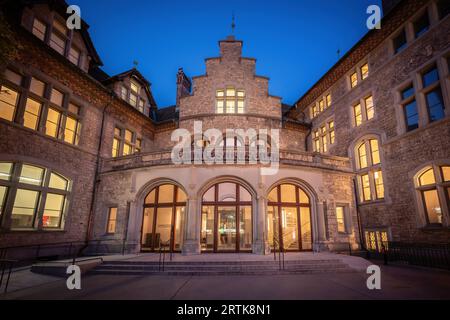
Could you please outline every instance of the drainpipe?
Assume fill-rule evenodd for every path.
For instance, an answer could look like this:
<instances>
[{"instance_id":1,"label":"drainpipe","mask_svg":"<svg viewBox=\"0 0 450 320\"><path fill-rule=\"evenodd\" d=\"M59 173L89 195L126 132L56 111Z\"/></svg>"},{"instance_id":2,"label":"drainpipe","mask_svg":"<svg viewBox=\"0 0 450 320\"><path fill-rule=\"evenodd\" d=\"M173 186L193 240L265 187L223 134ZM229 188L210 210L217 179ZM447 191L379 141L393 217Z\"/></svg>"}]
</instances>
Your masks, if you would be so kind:
<instances>
[{"instance_id":1,"label":"drainpipe","mask_svg":"<svg viewBox=\"0 0 450 320\"><path fill-rule=\"evenodd\" d=\"M93 221L95 206L96 197L98 185L100 181L98 177L100 169L101 148L104 134L104 129L106 113L107 108L111 105L115 95L113 91L110 91L109 100L103 108L102 113L102 118L100 130L100 135L97 150L96 168L94 178L94 183L93 194L91 199L87 230L85 242L85 245L80 249L79 253L83 252L88 246L91 238L93 226Z\"/></svg>"},{"instance_id":2,"label":"drainpipe","mask_svg":"<svg viewBox=\"0 0 450 320\"><path fill-rule=\"evenodd\" d=\"M357 216L358 226L358 230L360 241L361 247L365 250L367 250L365 244L363 237L363 233L362 229L360 212L359 209L359 205L357 197L357 186L356 179L354 178L352 179L353 183L353 191L355 199L355 204Z\"/></svg>"}]
</instances>

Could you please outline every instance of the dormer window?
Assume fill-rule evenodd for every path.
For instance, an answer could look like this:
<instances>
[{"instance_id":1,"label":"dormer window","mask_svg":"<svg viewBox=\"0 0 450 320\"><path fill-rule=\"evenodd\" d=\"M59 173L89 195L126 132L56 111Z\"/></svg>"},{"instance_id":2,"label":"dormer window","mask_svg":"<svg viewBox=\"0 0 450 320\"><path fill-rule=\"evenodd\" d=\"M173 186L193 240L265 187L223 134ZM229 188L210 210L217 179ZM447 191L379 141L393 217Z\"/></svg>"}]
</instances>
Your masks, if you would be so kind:
<instances>
[{"instance_id":1,"label":"dormer window","mask_svg":"<svg viewBox=\"0 0 450 320\"><path fill-rule=\"evenodd\" d=\"M29 29L36 37L45 43L57 52L68 59L72 63L77 66L80 66L83 70L87 71L84 65L83 53L84 53L83 47L77 46L74 45L73 36L74 32L70 31L66 26L65 21L59 16L55 14L55 18L47 17L45 20L34 16L32 24Z\"/></svg>"},{"instance_id":2,"label":"dormer window","mask_svg":"<svg viewBox=\"0 0 450 320\"><path fill-rule=\"evenodd\" d=\"M56 51L62 55L64 55L66 46L67 31L66 27L56 20L54 20L52 33L50 37L50 46Z\"/></svg>"},{"instance_id":3,"label":"dormer window","mask_svg":"<svg viewBox=\"0 0 450 320\"><path fill-rule=\"evenodd\" d=\"M244 109L245 91L243 90L237 90L234 88L228 88L224 90L217 90L216 95L216 113L228 113L226 114L240 113L240 114L244 113Z\"/></svg>"}]
</instances>

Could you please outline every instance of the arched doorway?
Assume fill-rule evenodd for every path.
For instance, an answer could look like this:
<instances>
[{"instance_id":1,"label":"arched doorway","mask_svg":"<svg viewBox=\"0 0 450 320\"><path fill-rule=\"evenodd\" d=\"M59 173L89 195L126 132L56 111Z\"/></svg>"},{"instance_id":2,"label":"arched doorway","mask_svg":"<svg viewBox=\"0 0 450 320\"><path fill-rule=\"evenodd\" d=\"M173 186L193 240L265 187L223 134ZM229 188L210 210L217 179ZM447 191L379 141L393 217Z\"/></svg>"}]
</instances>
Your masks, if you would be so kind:
<instances>
[{"instance_id":1,"label":"arched doorway","mask_svg":"<svg viewBox=\"0 0 450 320\"><path fill-rule=\"evenodd\" d=\"M181 251L183 238L185 209L186 207L186 195L184 191L176 185L170 184L164 184L154 188L146 197L144 202L141 245L141 251L153 251L160 248L161 244L165 245L169 245L172 251Z\"/></svg>"},{"instance_id":2,"label":"arched doorway","mask_svg":"<svg viewBox=\"0 0 450 320\"><path fill-rule=\"evenodd\" d=\"M252 197L249 191L244 187L238 183L232 182L224 182L213 185L203 194L202 201L201 226L201 250L207 252L251 252L252 248Z\"/></svg>"},{"instance_id":3,"label":"arched doorway","mask_svg":"<svg viewBox=\"0 0 450 320\"><path fill-rule=\"evenodd\" d=\"M293 251L312 250L311 207L311 200L304 190L296 185L292 184L280 184L271 190L268 197L267 220L267 231L269 244L273 248L274 244L274 240L279 242L281 248L287 251Z\"/></svg>"}]
</instances>

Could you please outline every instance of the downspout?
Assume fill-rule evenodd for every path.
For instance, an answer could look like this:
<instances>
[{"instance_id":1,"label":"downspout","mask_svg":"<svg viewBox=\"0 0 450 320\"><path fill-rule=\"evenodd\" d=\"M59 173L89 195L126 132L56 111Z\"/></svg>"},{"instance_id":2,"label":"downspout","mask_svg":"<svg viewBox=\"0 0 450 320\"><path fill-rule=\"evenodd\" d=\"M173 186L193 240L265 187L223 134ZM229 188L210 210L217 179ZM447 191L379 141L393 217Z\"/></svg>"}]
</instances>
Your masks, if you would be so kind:
<instances>
[{"instance_id":1,"label":"downspout","mask_svg":"<svg viewBox=\"0 0 450 320\"><path fill-rule=\"evenodd\" d=\"M102 113L102 119L101 124L99 141L97 149L96 170L95 169L93 194L91 199L87 230L84 246L79 250L79 253L83 252L87 248L89 244L90 238L91 240L94 213L97 190L100 181L99 178L100 167L101 149L104 134L104 130L106 113L107 108L110 106L114 98L114 92L110 91L109 101L107 103L103 108Z\"/></svg>"}]
</instances>

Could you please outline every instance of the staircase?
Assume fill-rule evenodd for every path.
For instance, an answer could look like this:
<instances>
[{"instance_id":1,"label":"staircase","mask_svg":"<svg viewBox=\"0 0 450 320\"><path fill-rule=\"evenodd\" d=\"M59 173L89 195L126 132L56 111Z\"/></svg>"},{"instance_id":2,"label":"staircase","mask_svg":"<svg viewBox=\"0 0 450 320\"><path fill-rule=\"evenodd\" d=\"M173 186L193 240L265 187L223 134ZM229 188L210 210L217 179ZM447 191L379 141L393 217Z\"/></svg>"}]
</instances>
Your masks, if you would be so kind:
<instances>
[{"instance_id":1,"label":"staircase","mask_svg":"<svg viewBox=\"0 0 450 320\"><path fill-rule=\"evenodd\" d=\"M316 259L312 260L286 260L284 270L280 270L278 261L171 261L165 261L164 272L157 261L136 261L126 260L105 262L90 271L91 274L112 275L159 275L188 276L192 275L199 276L203 275L207 276L226 275L270 275L293 274L332 273L347 273L355 271L339 259Z\"/></svg>"}]
</instances>

